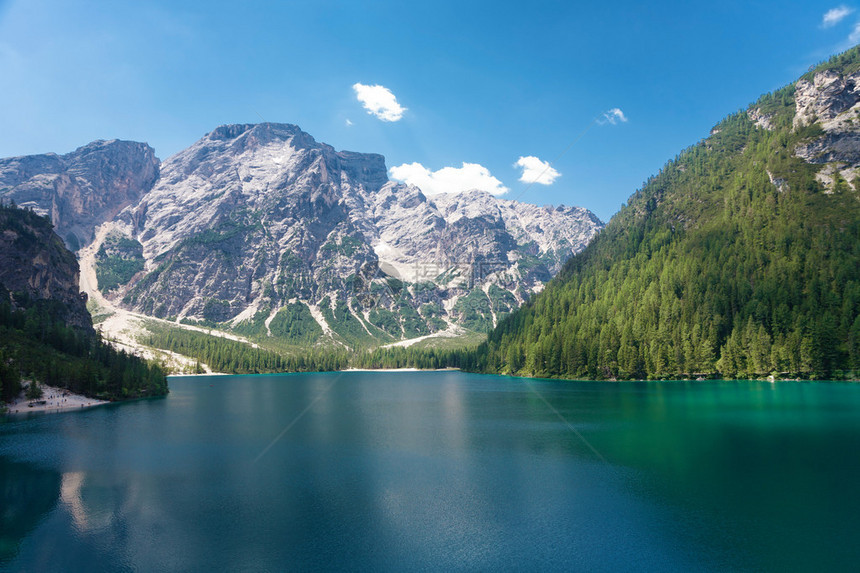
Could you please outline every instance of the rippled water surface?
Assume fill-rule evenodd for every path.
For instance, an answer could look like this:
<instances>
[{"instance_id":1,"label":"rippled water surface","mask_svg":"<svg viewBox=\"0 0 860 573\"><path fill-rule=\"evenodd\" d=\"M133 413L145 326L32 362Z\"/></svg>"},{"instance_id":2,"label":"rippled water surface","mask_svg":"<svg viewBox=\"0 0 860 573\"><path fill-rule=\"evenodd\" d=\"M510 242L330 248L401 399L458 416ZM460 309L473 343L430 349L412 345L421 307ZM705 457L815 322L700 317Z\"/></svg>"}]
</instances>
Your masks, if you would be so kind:
<instances>
[{"instance_id":1,"label":"rippled water surface","mask_svg":"<svg viewBox=\"0 0 860 573\"><path fill-rule=\"evenodd\" d=\"M535 381L458 373L350 373L172 378L170 397L59 414L10 416L0 420L0 570L24 571L200 570L575 570L793 571L856 570L860 552L860 385L832 383L689 382L611 383Z\"/></svg>"}]
</instances>

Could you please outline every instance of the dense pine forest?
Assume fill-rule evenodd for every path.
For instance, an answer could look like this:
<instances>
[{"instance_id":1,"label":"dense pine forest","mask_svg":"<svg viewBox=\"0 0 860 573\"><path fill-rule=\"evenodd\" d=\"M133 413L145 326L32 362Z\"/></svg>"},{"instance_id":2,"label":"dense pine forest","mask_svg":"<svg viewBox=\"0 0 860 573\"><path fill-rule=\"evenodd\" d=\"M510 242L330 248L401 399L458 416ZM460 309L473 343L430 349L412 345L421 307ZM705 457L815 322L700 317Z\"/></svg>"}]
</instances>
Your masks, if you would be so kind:
<instances>
[{"instance_id":1,"label":"dense pine forest","mask_svg":"<svg viewBox=\"0 0 860 573\"><path fill-rule=\"evenodd\" d=\"M8 402L21 392L21 378L63 388L91 397L108 400L118 400L167 394L167 384L165 374L158 365L151 364L137 357L115 349L101 340L98 335L72 328L53 318L56 313L54 301L39 301L26 310L12 310L6 293L0 287L0 295L6 294L0 302L0 398Z\"/></svg>"},{"instance_id":2,"label":"dense pine forest","mask_svg":"<svg viewBox=\"0 0 860 573\"><path fill-rule=\"evenodd\" d=\"M343 348L322 347L314 350L304 350L281 351L259 347L253 347L246 343L200 332L148 325L150 333L140 340L147 345L191 357L198 361L198 374L203 372L202 363L217 372L240 374L291 372L335 371L350 368L402 368L439 369L460 366L467 352L463 350L422 349L394 347L369 350L350 350Z\"/></svg>"},{"instance_id":3,"label":"dense pine forest","mask_svg":"<svg viewBox=\"0 0 860 573\"><path fill-rule=\"evenodd\" d=\"M35 298L25 291L12 292L0 283L0 403L10 401L21 392L23 379L59 387L94 398L116 400L162 395L168 392L165 374L159 366L118 350L103 342L92 328L85 310L81 307L84 322L78 326L71 326L66 319L70 314L70 307L66 302L54 299ZM51 229L50 221L13 205L0 205L0 230L18 236L10 249L36 249L43 253L53 253L44 260L55 256L74 261L74 256L66 250ZM30 397L37 397L37 385L32 385ZM46 238L52 238L52 244L45 243Z\"/></svg>"},{"instance_id":4,"label":"dense pine forest","mask_svg":"<svg viewBox=\"0 0 860 573\"><path fill-rule=\"evenodd\" d=\"M792 129L795 107L793 85L766 96L751 107L771 116L772 131L756 125L744 110L730 116L714 128L711 136L681 153L638 191L583 253L573 257L540 296L500 323L481 347L463 361L476 371L547 377L617 379L712 377L857 378L860 368L860 179L849 181L837 177L830 191L815 177L824 165L810 164L795 156L794 149L823 135L819 124ZM853 49L815 70L855 71L860 65L860 51Z\"/></svg>"},{"instance_id":5,"label":"dense pine forest","mask_svg":"<svg viewBox=\"0 0 860 573\"><path fill-rule=\"evenodd\" d=\"M246 343L204 333L173 328L160 328L149 325L151 333L142 339L143 343L149 346L166 350L193 358L217 372L241 374L288 372L335 371L348 367L350 353L342 349L323 349L289 353L258 347L254 347ZM198 372L203 372L202 367L198 367Z\"/></svg>"}]
</instances>

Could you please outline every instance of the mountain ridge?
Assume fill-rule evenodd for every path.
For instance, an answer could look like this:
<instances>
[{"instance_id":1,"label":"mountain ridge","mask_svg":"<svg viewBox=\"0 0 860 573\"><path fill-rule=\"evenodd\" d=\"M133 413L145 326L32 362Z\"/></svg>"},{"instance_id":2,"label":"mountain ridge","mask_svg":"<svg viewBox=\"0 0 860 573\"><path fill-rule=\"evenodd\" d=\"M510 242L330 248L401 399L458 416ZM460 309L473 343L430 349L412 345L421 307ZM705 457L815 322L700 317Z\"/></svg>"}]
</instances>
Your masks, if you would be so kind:
<instances>
[{"instance_id":1,"label":"mountain ridge","mask_svg":"<svg viewBox=\"0 0 860 573\"><path fill-rule=\"evenodd\" d=\"M158 161L152 148L143 143L113 139L94 141L64 155L51 153L0 159L0 195L25 208L31 208L42 214L49 216L57 232L70 247L76 250L93 239L95 227L112 218L124 207L136 201L151 188L158 177Z\"/></svg>"},{"instance_id":2,"label":"mountain ridge","mask_svg":"<svg viewBox=\"0 0 860 573\"><path fill-rule=\"evenodd\" d=\"M382 344L444 332L484 331L543 287L567 257L578 250L603 226L588 210L576 207L539 207L500 199L476 190L455 196L427 196L418 188L389 180L383 155L336 150L291 124L264 123L221 125L161 163L143 143L134 157L116 163L125 167L137 161L146 171L136 178L126 169L113 169L121 177L120 196L110 196L110 175L100 179L76 164L78 156L98 156L112 161L111 151L130 142L95 142L63 157L38 156L42 162L61 161L55 172L70 173L82 191L104 189L109 200L88 219L75 210L51 211L61 194L49 186L60 174L40 175L38 161L18 157L0 162L0 184L6 172L4 195L43 212L51 212L61 228L88 245L99 225L111 226L105 242L97 246L98 277L112 303L134 312L174 321L240 331L248 336L271 338L273 324L307 324L309 328L287 329L305 347L312 331L316 341L357 346ZM25 183L12 177L29 160L34 166ZM41 182L42 195L26 194L28 181Z\"/></svg>"}]
</instances>

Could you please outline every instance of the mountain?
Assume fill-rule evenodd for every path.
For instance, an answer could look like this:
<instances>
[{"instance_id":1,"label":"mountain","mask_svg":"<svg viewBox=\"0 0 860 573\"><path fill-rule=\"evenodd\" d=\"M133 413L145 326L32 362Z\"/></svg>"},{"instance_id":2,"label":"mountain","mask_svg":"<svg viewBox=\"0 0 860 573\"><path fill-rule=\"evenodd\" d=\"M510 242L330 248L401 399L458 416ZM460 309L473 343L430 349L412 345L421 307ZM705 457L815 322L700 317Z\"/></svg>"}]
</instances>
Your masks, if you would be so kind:
<instances>
[{"instance_id":1,"label":"mountain","mask_svg":"<svg viewBox=\"0 0 860 573\"><path fill-rule=\"evenodd\" d=\"M167 392L167 382L162 371L138 358L116 350L101 341L94 329L86 304L86 295L80 292L78 262L54 231L49 220L31 211L0 203L0 402L12 400L20 390L22 377L60 387L90 396L113 400L163 394Z\"/></svg>"},{"instance_id":2,"label":"mountain","mask_svg":"<svg viewBox=\"0 0 860 573\"><path fill-rule=\"evenodd\" d=\"M95 227L111 219L123 208L138 201L143 194L149 190L157 179L159 163L152 148L142 143L113 140L93 142L65 155L48 154L0 159L0 195L24 208L31 208L38 212L49 216L57 232L74 251L93 240Z\"/></svg>"},{"instance_id":3,"label":"mountain","mask_svg":"<svg viewBox=\"0 0 860 573\"><path fill-rule=\"evenodd\" d=\"M499 325L471 360L471 367L481 371L568 378L790 377L811 378L857 377L860 373L860 130L860 49L855 48L816 68L794 84L767 95L745 110L731 115L713 129L710 136L679 154L637 192L586 249L572 258L544 291Z\"/></svg>"},{"instance_id":4,"label":"mountain","mask_svg":"<svg viewBox=\"0 0 860 573\"><path fill-rule=\"evenodd\" d=\"M66 249L61 239L55 234L49 221L31 212L10 207L0 206L0 287L0 302L8 304L10 311L25 310L37 305L51 303L54 319L91 335L95 334L86 304L87 296L80 292L78 263L73 253Z\"/></svg>"},{"instance_id":5,"label":"mountain","mask_svg":"<svg viewBox=\"0 0 860 573\"><path fill-rule=\"evenodd\" d=\"M100 153L110 164L100 177L74 175L82 197L101 196L100 209L85 217L68 209L57 214L58 226L76 230L83 244L93 235L99 288L112 303L129 311L182 324L216 327L254 338L274 338L300 347L324 342L353 347L386 343L443 332L485 331L535 293L603 227L591 212L577 207L542 207L497 199L481 191L428 197L417 188L389 181L383 156L335 150L291 124L223 125L159 165L147 145L127 142L97 142L64 157L13 158L2 163L6 196L53 214L59 166L69 174L81 159ZM107 150L118 153L124 144L124 157L107 156ZM106 220L98 237L93 227ZM39 181L41 196L30 192Z\"/></svg>"}]
</instances>

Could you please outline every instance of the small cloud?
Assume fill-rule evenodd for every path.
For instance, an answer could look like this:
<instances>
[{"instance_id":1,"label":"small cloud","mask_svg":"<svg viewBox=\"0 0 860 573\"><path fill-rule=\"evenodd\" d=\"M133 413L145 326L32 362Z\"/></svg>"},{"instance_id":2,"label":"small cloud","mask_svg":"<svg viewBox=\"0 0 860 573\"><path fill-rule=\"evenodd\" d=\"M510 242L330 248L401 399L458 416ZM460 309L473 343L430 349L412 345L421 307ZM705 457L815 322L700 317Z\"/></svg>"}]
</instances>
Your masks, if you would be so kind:
<instances>
[{"instance_id":1,"label":"small cloud","mask_svg":"<svg viewBox=\"0 0 860 573\"><path fill-rule=\"evenodd\" d=\"M533 156L521 156L513 166L523 168L519 181L529 184L537 183L545 185L551 185L561 174L547 162L543 161L537 157Z\"/></svg>"},{"instance_id":2,"label":"small cloud","mask_svg":"<svg viewBox=\"0 0 860 573\"><path fill-rule=\"evenodd\" d=\"M598 119L598 123L603 124L609 123L610 124L615 125L619 123L623 123L628 121L628 119L620 108L613 108L603 113L600 119Z\"/></svg>"},{"instance_id":3,"label":"small cloud","mask_svg":"<svg viewBox=\"0 0 860 573\"><path fill-rule=\"evenodd\" d=\"M821 26L823 28L828 28L834 26L840 22L854 11L855 9L842 5L829 10L823 15Z\"/></svg>"},{"instance_id":4,"label":"small cloud","mask_svg":"<svg viewBox=\"0 0 860 573\"><path fill-rule=\"evenodd\" d=\"M476 189L484 191L494 195L501 195L509 191L500 180L493 176L487 168L479 164L463 162L461 168L446 167L436 171L431 171L418 162L408 164L404 164L390 168L390 173L393 178L418 187L427 195L432 195L444 193L456 193Z\"/></svg>"},{"instance_id":5,"label":"small cloud","mask_svg":"<svg viewBox=\"0 0 860 573\"><path fill-rule=\"evenodd\" d=\"M850 34L848 39L849 43L853 45L859 43L860 43L860 21L854 25L854 26Z\"/></svg>"},{"instance_id":6,"label":"small cloud","mask_svg":"<svg viewBox=\"0 0 860 573\"><path fill-rule=\"evenodd\" d=\"M345 120L345 124L348 128L349 127L353 126L353 122L349 119L348 118Z\"/></svg>"},{"instance_id":7,"label":"small cloud","mask_svg":"<svg viewBox=\"0 0 860 573\"><path fill-rule=\"evenodd\" d=\"M382 121L393 122L399 121L402 117L407 108L402 107L397 101L395 95L388 89L380 85L366 85L357 83L352 86L358 100L369 113L375 116Z\"/></svg>"}]
</instances>

